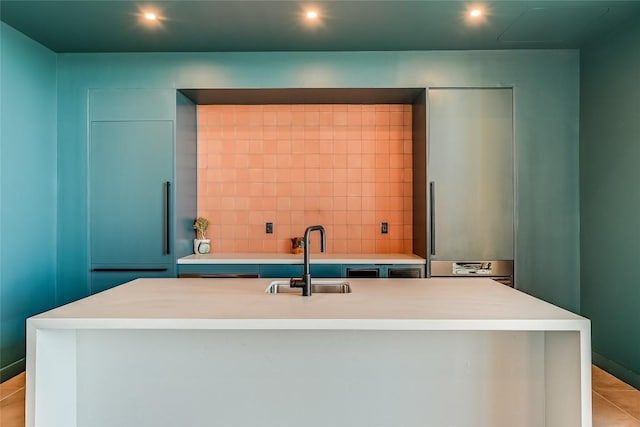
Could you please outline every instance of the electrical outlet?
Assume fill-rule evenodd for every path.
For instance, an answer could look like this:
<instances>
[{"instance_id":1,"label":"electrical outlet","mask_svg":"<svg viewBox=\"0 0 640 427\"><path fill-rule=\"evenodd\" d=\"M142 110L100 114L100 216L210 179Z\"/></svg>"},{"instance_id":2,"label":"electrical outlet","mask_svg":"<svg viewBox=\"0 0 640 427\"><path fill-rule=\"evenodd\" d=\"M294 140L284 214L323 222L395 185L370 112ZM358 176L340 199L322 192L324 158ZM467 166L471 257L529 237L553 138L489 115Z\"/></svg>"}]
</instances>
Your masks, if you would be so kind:
<instances>
[{"instance_id":1,"label":"electrical outlet","mask_svg":"<svg viewBox=\"0 0 640 427\"><path fill-rule=\"evenodd\" d=\"M273 223L271 222L267 222L266 225L266 233L268 234L272 234L273 232Z\"/></svg>"},{"instance_id":2,"label":"electrical outlet","mask_svg":"<svg viewBox=\"0 0 640 427\"><path fill-rule=\"evenodd\" d=\"M384 234L388 234L388 223L386 222L382 222L381 225L381 233Z\"/></svg>"}]
</instances>

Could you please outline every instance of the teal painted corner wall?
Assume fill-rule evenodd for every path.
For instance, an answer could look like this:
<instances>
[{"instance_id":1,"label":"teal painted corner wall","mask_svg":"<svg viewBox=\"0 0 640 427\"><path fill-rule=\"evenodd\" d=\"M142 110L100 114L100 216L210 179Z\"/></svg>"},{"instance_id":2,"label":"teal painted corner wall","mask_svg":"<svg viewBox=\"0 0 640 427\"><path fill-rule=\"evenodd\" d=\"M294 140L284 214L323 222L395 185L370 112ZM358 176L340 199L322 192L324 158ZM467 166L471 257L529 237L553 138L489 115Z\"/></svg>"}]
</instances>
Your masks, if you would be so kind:
<instances>
[{"instance_id":1,"label":"teal painted corner wall","mask_svg":"<svg viewBox=\"0 0 640 427\"><path fill-rule=\"evenodd\" d=\"M580 302L578 153L579 85L579 52L574 50L525 51L400 52L323 52L127 54L62 54L58 56L58 167L59 173L58 278L61 303L88 295L87 180L87 92L96 88L290 88L409 87L513 87L515 123L516 203L516 283L521 290L573 311L578 311Z\"/></svg>"},{"instance_id":2,"label":"teal painted corner wall","mask_svg":"<svg viewBox=\"0 0 640 427\"><path fill-rule=\"evenodd\" d=\"M24 370L25 340L25 318L55 306L56 270L56 189L57 185L56 166L57 99L56 79L57 55L1 22L0 25L0 382Z\"/></svg>"},{"instance_id":3,"label":"teal painted corner wall","mask_svg":"<svg viewBox=\"0 0 640 427\"><path fill-rule=\"evenodd\" d=\"M187 88L410 87L514 87L517 204L516 281L521 290L577 312L580 306L578 171L579 60L578 51L377 52L173 54L55 54L2 23L1 59L0 204L0 355L3 379L22 370L24 353L24 320L30 315L89 294L87 169L88 163L87 129L88 93L95 88L145 88L161 90ZM187 125L179 133L191 139L193 108L182 98L178 120ZM188 149L182 154L185 160L194 156ZM37 242L36 257L30 243Z\"/></svg>"},{"instance_id":4,"label":"teal painted corner wall","mask_svg":"<svg viewBox=\"0 0 640 427\"><path fill-rule=\"evenodd\" d=\"M638 164L640 157L640 90L638 86L638 72L640 68L640 19L635 20L581 51L580 174L581 222L581 313L592 320L592 345L595 362L635 387L640 388L640 278L635 270L640 254L640 193L637 189L640 176Z\"/></svg>"},{"instance_id":5,"label":"teal painted corner wall","mask_svg":"<svg viewBox=\"0 0 640 427\"><path fill-rule=\"evenodd\" d=\"M175 243L176 259L193 254L193 222L197 214L197 109L195 104L188 98L181 93L177 91L176 106L176 147L175 157L176 161L175 176L176 185L175 198L175 215L176 219L175 230Z\"/></svg>"}]
</instances>

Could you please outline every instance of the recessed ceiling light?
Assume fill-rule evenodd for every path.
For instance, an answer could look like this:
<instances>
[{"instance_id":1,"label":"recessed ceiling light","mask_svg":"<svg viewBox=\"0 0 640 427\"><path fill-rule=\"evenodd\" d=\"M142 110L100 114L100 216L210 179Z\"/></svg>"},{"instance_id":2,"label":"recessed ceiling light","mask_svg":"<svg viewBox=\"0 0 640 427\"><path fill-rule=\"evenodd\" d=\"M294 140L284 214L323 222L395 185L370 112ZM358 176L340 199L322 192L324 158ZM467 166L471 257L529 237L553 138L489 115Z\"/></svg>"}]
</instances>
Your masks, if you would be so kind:
<instances>
[{"instance_id":1,"label":"recessed ceiling light","mask_svg":"<svg viewBox=\"0 0 640 427\"><path fill-rule=\"evenodd\" d=\"M163 10L155 6L151 5L145 5L143 6L138 6L137 12L135 16L137 24L143 28L150 29L159 29L163 27L163 23L168 19L163 15Z\"/></svg>"},{"instance_id":2,"label":"recessed ceiling light","mask_svg":"<svg viewBox=\"0 0 640 427\"><path fill-rule=\"evenodd\" d=\"M476 18L482 16L482 10L478 9L474 9L469 12L469 14L470 16Z\"/></svg>"},{"instance_id":3,"label":"recessed ceiling light","mask_svg":"<svg viewBox=\"0 0 640 427\"><path fill-rule=\"evenodd\" d=\"M314 3L308 3L300 5L296 14L300 25L309 30L318 30L322 29L328 16L327 11L324 7Z\"/></svg>"}]
</instances>

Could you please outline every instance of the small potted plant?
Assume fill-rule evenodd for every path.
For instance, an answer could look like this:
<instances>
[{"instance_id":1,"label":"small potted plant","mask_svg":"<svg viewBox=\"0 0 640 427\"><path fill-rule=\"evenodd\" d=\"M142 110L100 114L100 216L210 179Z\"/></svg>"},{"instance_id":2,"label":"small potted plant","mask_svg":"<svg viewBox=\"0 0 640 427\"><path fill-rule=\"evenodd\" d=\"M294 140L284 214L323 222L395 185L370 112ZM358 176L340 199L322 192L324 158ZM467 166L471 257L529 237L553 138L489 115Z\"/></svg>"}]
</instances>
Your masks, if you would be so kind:
<instances>
[{"instance_id":1,"label":"small potted plant","mask_svg":"<svg viewBox=\"0 0 640 427\"><path fill-rule=\"evenodd\" d=\"M302 237L293 237L295 238L291 238L291 250L292 254L299 254L303 253L304 242L304 238Z\"/></svg>"},{"instance_id":2,"label":"small potted plant","mask_svg":"<svg viewBox=\"0 0 640 427\"><path fill-rule=\"evenodd\" d=\"M210 253L211 246L210 245L210 239L206 239L206 231L209 225L209 221L203 217L199 217L194 221L193 228L196 232L196 237L194 240L194 254L206 254Z\"/></svg>"}]
</instances>

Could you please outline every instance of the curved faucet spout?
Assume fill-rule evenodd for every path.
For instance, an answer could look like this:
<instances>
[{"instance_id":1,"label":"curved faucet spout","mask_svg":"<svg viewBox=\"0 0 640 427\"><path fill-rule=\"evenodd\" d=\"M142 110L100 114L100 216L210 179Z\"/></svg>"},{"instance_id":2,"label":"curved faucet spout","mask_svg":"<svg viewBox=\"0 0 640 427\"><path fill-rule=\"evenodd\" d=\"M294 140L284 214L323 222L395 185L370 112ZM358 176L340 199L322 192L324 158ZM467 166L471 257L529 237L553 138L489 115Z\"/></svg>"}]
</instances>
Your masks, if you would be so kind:
<instances>
[{"instance_id":1,"label":"curved faucet spout","mask_svg":"<svg viewBox=\"0 0 640 427\"><path fill-rule=\"evenodd\" d=\"M306 228L304 235L304 243L303 247L304 251L304 265L303 276L301 280L291 279L290 286L293 287L299 287L303 289L302 296L311 296L311 286L310 263L310 234L314 231L319 231L321 235L321 243L320 248L322 253L326 251L326 233L324 227L321 225L314 225Z\"/></svg>"},{"instance_id":2,"label":"curved faucet spout","mask_svg":"<svg viewBox=\"0 0 640 427\"><path fill-rule=\"evenodd\" d=\"M304 274L310 274L310 235L312 231L320 231L321 237L320 248L321 252L325 252L326 248L326 233L324 227L321 225L308 226L304 234Z\"/></svg>"}]
</instances>

